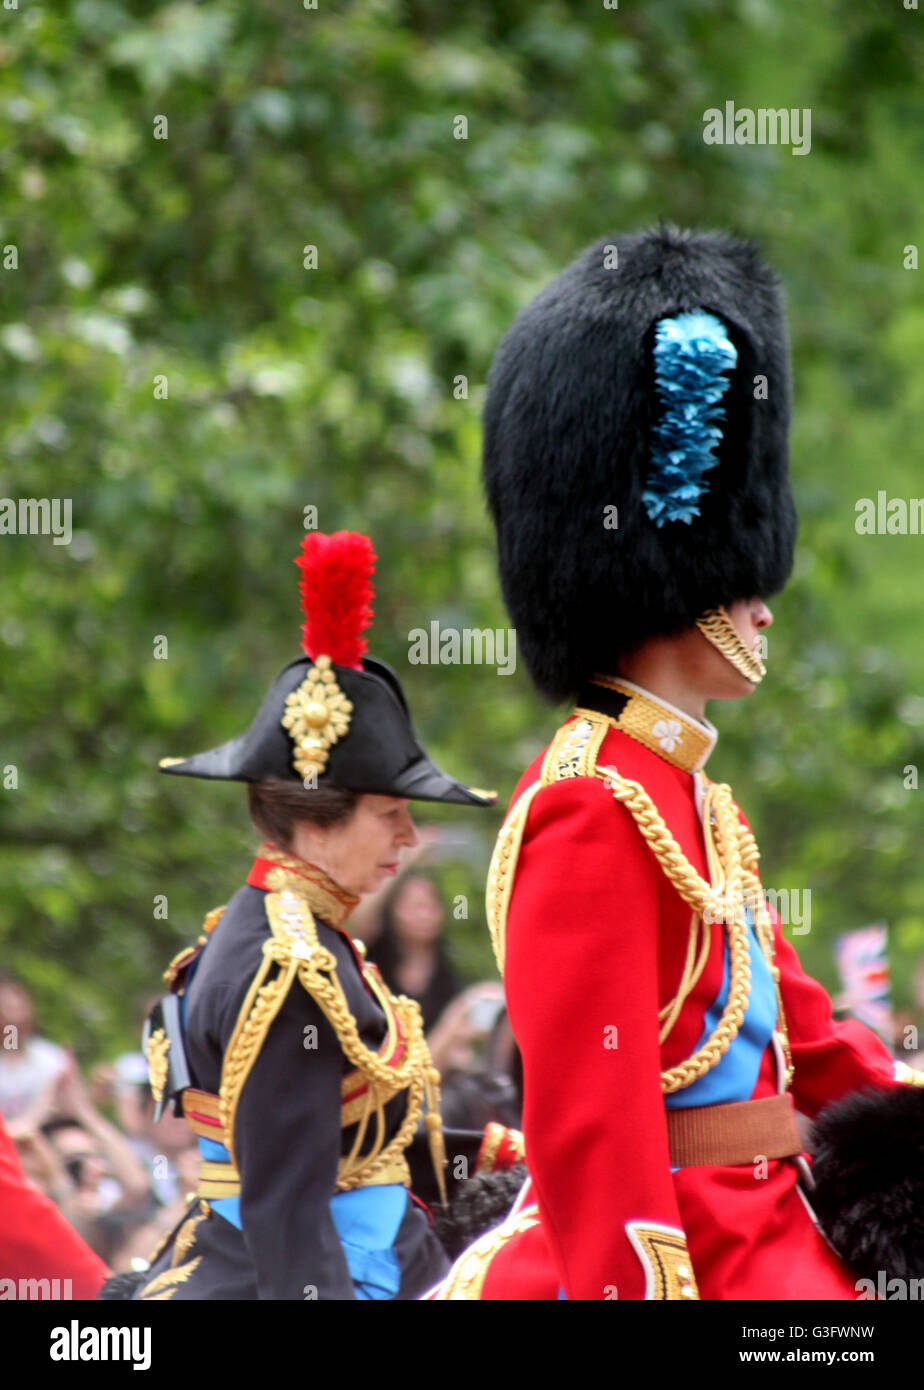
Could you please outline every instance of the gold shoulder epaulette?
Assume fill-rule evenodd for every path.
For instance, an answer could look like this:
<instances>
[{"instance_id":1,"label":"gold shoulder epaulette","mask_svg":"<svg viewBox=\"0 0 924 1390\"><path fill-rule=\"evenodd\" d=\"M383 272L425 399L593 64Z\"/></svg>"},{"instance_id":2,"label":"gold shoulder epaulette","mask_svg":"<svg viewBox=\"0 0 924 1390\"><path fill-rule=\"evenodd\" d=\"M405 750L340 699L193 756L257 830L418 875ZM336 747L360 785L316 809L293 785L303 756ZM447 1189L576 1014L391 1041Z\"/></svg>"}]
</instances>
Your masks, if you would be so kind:
<instances>
[{"instance_id":1,"label":"gold shoulder epaulette","mask_svg":"<svg viewBox=\"0 0 924 1390\"><path fill-rule=\"evenodd\" d=\"M600 747L612 722L609 718L594 711L579 709L574 712L580 717L573 723L569 722L559 729L550 744L543 761L540 773L540 781L542 785L579 776L595 776Z\"/></svg>"},{"instance_id":2,"label":"gold shoulder epaulette","mask_svg":"<svg viewBox=\"0 0 924 1390\"><path fill-rule=\"evenodd\" d=\"M184 969L207 942L209 933L213 930L224 911L226 904L211 910L205 917L202 930L194 945L185 947L173 957L163 975L163 982L171 989L178 974Z\"/></svg>"}]
</instances>

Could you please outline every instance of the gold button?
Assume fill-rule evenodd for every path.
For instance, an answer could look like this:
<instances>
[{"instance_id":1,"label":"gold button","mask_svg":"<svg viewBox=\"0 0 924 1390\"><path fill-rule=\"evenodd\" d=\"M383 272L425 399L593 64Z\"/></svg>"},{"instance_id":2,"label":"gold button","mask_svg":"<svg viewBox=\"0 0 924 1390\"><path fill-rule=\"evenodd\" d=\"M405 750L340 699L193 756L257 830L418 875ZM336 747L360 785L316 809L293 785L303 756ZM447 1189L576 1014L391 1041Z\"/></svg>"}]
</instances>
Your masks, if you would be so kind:
<instances>
[{"instance_id":1,"label":"gold button","mask_svg":"<svg viewBox=\"0 0 924 1390\"><path fill-rule=\"evenodd\" d=\"M683 1297L691 1298L694 1297L694 1291L691 1285L682 1285L680 1291Z\"/></svg>"}]
</instances>

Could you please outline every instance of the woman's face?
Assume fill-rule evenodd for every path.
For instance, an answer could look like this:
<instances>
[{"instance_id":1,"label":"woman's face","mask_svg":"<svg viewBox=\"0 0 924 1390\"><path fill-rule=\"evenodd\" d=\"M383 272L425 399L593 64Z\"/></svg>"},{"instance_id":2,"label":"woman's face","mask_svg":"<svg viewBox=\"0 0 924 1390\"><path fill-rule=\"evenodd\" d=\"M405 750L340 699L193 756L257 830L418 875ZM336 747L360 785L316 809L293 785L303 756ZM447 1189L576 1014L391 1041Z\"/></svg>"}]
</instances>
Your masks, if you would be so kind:
<instances>
[{"instance_id":1,"label":"woman's face","mask_svg":"<svg viewBox=\"0 0 924 1390\"><path fill-rule=\"evenodd\" d=\"M341 887L357 895L368 893L377 888L389 874L396 874L401 847L417 844L417 834L408 811L408 799L368 794L362 794L351 817L345 821L323 828L304 821L296 823L291 843L295 854L320 868Z\"/></svg>"},{"instance_id":2,"label":"woman's face","mask_svg":"<svg viewBox=\"0 0 924 1390\"><path fill-rule=\"evenodd\" d=\"M431 943L439 937L443 921L443 906L434 886L425 878L411 877L402 884L392 905L392 920L395 934L401 941L417 943Z\"/></svg>"}]
</instances>

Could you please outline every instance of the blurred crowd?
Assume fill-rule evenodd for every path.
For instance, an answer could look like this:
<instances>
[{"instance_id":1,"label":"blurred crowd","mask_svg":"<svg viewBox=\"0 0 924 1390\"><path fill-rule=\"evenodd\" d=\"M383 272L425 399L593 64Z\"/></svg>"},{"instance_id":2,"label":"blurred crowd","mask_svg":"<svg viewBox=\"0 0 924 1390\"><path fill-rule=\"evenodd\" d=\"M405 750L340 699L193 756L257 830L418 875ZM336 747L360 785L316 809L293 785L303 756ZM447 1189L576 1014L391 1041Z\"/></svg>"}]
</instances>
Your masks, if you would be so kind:
<instances>
[{"instance_id":1,"label":"blurred crowd","mask_svg":"<svg viewBox=\"0 0 924 1390\"><path fill-rule=\"evenodd\" d=\"M149 1259L159 1240L178 1223L197 1184L198 1148L187 1124L168 1109L155 1126L145 1058L140 1050L97 1065L82 1076L73 1052L39 1034L29 991L19 979L0 971L0 1113L28 1178L47 1195L93 1250L114 1271L126 1271ZM445 937L447 909L435 882L419 865L436 847L438 831L422 830L419 845L407 856L399 877L362 901L348 924L392 990L414 998L420 1005L434 1063L442 1074L442 1113L446 1128L480 1132L491 1119L517 1128L520 1121L518 1055L505 1013L501 986L494 981L465 986L453 965ZM139 1010L138 1037L144 1018L154 1001L153 995Z\"/></svg>"}]
</instances>

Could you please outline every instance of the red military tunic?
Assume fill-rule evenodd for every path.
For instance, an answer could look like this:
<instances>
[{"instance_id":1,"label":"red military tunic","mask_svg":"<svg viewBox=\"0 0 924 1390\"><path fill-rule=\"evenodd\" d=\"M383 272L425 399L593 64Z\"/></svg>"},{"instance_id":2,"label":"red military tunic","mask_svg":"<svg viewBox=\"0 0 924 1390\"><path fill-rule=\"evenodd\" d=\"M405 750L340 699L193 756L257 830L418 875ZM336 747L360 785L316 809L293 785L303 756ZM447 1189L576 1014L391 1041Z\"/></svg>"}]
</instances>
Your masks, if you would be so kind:
<instances>
[{"instance_id":1,"label":"red military tunic","mask_svg":"<svg viewBox=\"0 0 924 1390\"><path fill-rule=\"evenodd\" d=\"M699 769L715 742L715 730L627 682L620 693L592 687L547 750L530 765L517 786L493 862L487 900L503 969L510 1021L523 1058L525 1154L531 1180L512 1219L461 1256L436 1297L500 1299L854 1299L856 1277L825 1243L808 1205L811 1179L805 1156L763 1159L760 1149L733 1164L671 1161L667 1111L771 1098L787 1088L787 1033L795 1108L808 1117L855 1088L897 1086L896 1065L879 1039L859 1022L834 1023L826 991L806 975L771 913L782 1017L771 968L748 917L749 985L746 1010L731 1044L692 1083L664 1093L661 1078L690 1058L710 1038L729 999L729 940L721 920L700 927L701 968L669 1029L669 1012L691 955L691 911L627 809L598 772L606 766L645 789L689 865L704 881L716 883L701 816L708 783ZM902 1069L906 1078L922 1085L924 1076ZM737 826L745 817L731 804Z\"/></svg>"},{"instance_id":2,"label":"red military tunic","mask_svg":"<svg viewBox=\"0 0 924 1390\"><path fill-rule=\"evenodd\" d=\"M86 1300L94 1299L107 1275L106 1267L62 1215L54 1203L26 1178L13 1143L0 1120L0 1299L60 1298Z\"/></svg>"}]
</instances>

